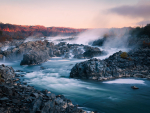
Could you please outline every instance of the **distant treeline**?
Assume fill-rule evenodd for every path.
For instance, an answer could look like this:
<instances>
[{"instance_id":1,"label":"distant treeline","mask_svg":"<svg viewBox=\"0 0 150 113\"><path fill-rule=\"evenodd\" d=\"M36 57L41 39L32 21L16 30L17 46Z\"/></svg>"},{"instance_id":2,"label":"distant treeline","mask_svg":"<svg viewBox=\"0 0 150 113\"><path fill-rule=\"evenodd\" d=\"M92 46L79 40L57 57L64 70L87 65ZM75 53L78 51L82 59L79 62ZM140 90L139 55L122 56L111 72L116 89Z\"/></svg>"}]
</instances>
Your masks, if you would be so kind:
<instances>
[{"instance_id":1,"label":"distant treeline","mask_svg":"<svg viewBox=\"0 0 150 113\"><path fill-rule=\"evenodd\" d=\"M63 35L67 36L76 35L86 30L87 29L76 29L72 28L58 27L46 27L38 25L34 26L30 26L18 25L6 24L0 23L0 42L3 41L9 40L7 41L9 41L13 39L25 39L26 37L33 36L52 36Z\"/></svg>"},{"instance_id":2,"label":"distant treeline","mask_svg":"<svg viewBox=\"0 0 150 113\"><path fill-rule=\"evenodd\" d=\"M149 37L150 39L150 24L145 25L147 26L141 28L139 27L133 28L130 33L131 33L132 36L140 37L144 35Z\"/></svg>"},{"instance_id":3,"label":"distant treeline","mask_svg":"<svg viewBox=\"0 0 150 113\"><path fill-rule=\"evenodd\" d=\"M0 23L0 42L6 41L10 41L14 39L21 40L19 39L24 39L30 36L35 36L39 37L44 36L54 36L61 35L70 36L74 35L73 36L77 35L82 32L83 32L88 29L76 29L72 28L58 27L45 27L40 25L32 26L18 25L6 24ZM138 37L146 36L150 38L150 24L148 24L144 27L128 28L128 29L130 32L131 36ZM106 34L103 36L106 38L110 36L108 35L112 36L114 35L113 31L112 33ZM119 29L116 30L121 31L123 28Z\"/></svg>"}]
</instances>

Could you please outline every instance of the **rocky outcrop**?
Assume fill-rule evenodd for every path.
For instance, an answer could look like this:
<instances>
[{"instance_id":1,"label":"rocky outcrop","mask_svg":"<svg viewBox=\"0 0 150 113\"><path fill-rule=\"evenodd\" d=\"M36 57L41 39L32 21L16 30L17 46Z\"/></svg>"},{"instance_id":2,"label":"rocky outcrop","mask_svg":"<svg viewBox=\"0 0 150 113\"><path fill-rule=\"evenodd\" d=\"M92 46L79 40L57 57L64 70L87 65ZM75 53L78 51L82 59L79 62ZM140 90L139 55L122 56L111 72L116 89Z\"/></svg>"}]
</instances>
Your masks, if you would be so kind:
<instances>
[{"instance_id":1,"label":"rocky outcrop","mask_svg":"<svg viewBox=\"0 0 150 113\"><path fill-rule=\"evenodd\" d=\"M67 99L62 95L56 95L50 92L46 91L41 91L43 92L34 89L33 87L21 85L13 83L10 84L12 85L7 84L3 85L0 86L1 90L0 91L1 95L0 102L1 102L0 107L0 112L3 113L8 113L6 112L15 113L22 113L20 112L29 113L52 113L50 112L62 113L66 112L67 113L86 113L83 110L78 108L77 106L72 104L72 102L68 99Z\"/></svg>"},{"instance_id":2,"label":"rocky outcrop","mask_svg":"<svg viewBox=\"0 0 150 113\"><path fill-rule=\"evenodd\" d=\"M144 48L149 47L150 49L149 43L150 45L150 37L149 37L145 35L139 36L141 37L133 36L132 35L128 38L127 45L130 47L137 47Z\"/></svg>"},{"instance_id":3,"label":"rocky outcrop","mask_svg":"<svg viewBox=\"0 0 150 113\"><path fill-rule=\"evenodd\" d=\"M23 59L20 64L21 65L35 65L40 64L47 61L49 59L50 59L49 53L46 51L32 51L28 53L23 55Z\"/></svg>"},{"instance_id":4,"label":"rocky outcrop","mask_svg":"<svg viewBox=\"0 0 150 113\"><path fill-rule=\"evenodd\" d=\"M84 46L84 48L85 52L83 54L84 58L92 58L98 56L100 56L106 54L106 52L102 51L98 48L96 47Z\"/></svg>"},{"instance_id":5,"label":"rocky outcrop","mask_svg":"<svg viewBox=\"0 0 150 113\"><path fill-rule=\"evenodd\" d=\"M74 77L81 78L87 78L89 79L90 77L97 76L104 76L104 74L103 70L104 70L106 66L106 62L104 61L102 61L98 59L92 59L84 62L78 63L73 67L71 71L70 76L71 77L76 78Z\"/></svg>"},{"instance_id":6,"label":"rocky outcrop","mask_svg":"<svg viewBox=\"0 0 150 113\"><path fill-rule=\"evenodd\" d=\"M23 43L18 46L17 46L14 48L9 49L5 51L2 51L2 53L5 57L6 55L6 60L13 60L17 59L18 60L22 60L20 64L23 65L36 65L46 61L51 57L55 56L54 55L53 53L54 53L58 50L57 47L56 48L52 42L44 41L32 41L34 42L29 42Z\"/></svg>"},{"instance_id":7,"label":"rocky outcrop","mask_svg":"<svg viewBox=\"0 0 150 113\"><path fill-rule=\"evenodd\" d=\"M0 56L0 60L3 60L4 57L1 53Z\"/></svg>"},{"instance_id":8,"label":"rocky outcrop","mask_svg":"<svg viewBox=\"0 0 150 113\"><path fill-rule=\"evenodd\" d=\"M92 44L94 46L103 46L107 38L105 36L104 38L93 41Z\"/></svg>"},{"instance_id":9,"label":"rocky outcrop","mask_svg":"<svg viewBox=\"0 0 150 113\"><path fill-rule=\"evenodd\" d=\"M139 88L135 86L131 86L132 89L139 89Z\"/></svg>"},{"instance_id":10,"label":"rocky outcrop","mask_svg":"<svg viewBox=\"0 0 150 113\"><path fill-rule=\"evenodd\" d=\"M82 78L98 80L105 80L114 78L125 77L134 77L149 78L150 76L150 49L139 49L137 50L133 50L128 53L126 57L122 56L123 52L121 52L121 51L114 54L108 58L104 60L95 59L91 59L87 61L79 63L76 64L72 69L70 75L70 77L77 78Z\"/></svg>"},{"instance_id":11,"label":"rocky outcrop","mask_svg":"<svg viewBox=\"0 0 150 113\"><path fill-rule=\"evenodd\" d=\"M8 48L7 50L3 51L0 52L1 54L5 56L7 61L10 60L12 60L11 61L16 59L18 60L22 60L20 64L23 65L35 65L40 64L44 62L45 62L51 58L49 57L55 57L70 58L72 57L81 59L82 58L93 58L91 57L102 55L103 52L98 48L76 44L68 44L65 42L61 42L56 45L54 45L54 43L46 41L48 40L43 41L39 40L40 41L31 41L23 43L20 43L20 45L17 45L12 48Z\"/></svg>"},{"instance_id":12,"label":"rocky outcrop","mask_svg":"<svg viewBox=\"0 0 150 113\"><path fill-rule=\"evenodd\" d=\"M1 66L0 64L0 74L1 78L7 80L7 79L11 79L15 77L15 73L13 68L9 66L6 66L2 64Z\"/></svg>"},{"instance_id":13,"label":"rocky outcrop","mask_svg":"<svg viewBox=\"0 0 150 113\"><path fill-rule=\"evenodd\" d=\"M56 95L46 90L40 91L28 85L23 85L19 79L14 77L15 74L13 68L7 66L1 65L0 66L0 72L3 78L5 78L5 81L1 81L0 79L0 113L87 113L81 109L79 109L77 105L73 105L71 101L63 96L64 95Z\"/></svg>"}]
</instances>

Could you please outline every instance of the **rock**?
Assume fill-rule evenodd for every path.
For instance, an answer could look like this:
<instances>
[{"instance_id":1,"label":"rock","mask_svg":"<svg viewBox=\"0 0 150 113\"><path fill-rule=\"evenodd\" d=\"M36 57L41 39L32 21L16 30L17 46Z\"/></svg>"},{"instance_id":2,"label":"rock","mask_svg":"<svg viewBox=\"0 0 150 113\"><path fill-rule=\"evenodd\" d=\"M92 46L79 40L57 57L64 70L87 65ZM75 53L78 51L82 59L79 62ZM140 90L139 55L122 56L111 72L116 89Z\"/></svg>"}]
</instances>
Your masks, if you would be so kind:
<instances>
[{"instance_id":1,"label":"rock","mask_svg":"<svg viewBox=\"0 0 150 113\"><path fill-rule=\"evenodd\" d=\"M14 71L17 72L23 72L25 71L19 70Z\"/></svg>"},{"instance_id":2,"label":"rock","mask_svg":"<svg viewBox=\"0 0 150 113\"><path fill-rule=\"evenodd\" d=\"M45 67L41 66L40 69L42 70L47 69Z\"/></svg>"},{"instance_id":3,"label":"rock","mask_svg":"<svg viewBox=\"0 0 150 113\"><path fill-rule=\"evenodd\" d=\"M103 61L96 59L92 59L84 62L79 63L79 64L77 63L71 70L70 77L74 78L73 77L83 78L87 78L89 79L90 77L97 76L97 78L103 76L104 76L105 72L104 74L104 70L106 66L106 65L105 61Z\"/></svg>"},{"instance_id":4,"label":"rock","mask_svg":"<svg viewBox=\"0 0 150 113\"><path fill-rule=\"evenodd\" d=\"M95 56L103 55L105 52L93 47L76 44L68 44L65 42L60 42L59 44L55 45L51 42L49 42L45 40L46 41L31 41L23 43L21 43L16 46L12 48L7 48L9 49L0 52L1 55L5 56L7 61L10 60L21 60L20 66L21 65L37 65L47 61L50 57L54 57L73 58L80 58L78 59L85 58L91 58ZM85 53L84 51L85 48ZM83 48L84 46L84 50Z\"/></svg>"},{"instance_id":5,"label":"rock","mask_svg":"<svg viewBox=\"0 0 150 113\"><path fill-rule=\"evenodd\" d=\"M86 58L90 58L103 55L104 53L104 51L102 51L98 48L96 47L84 46L85 53L84 51L83 56Z\"/></svg>"},{"instance_id":6,"label":"rock","mask_svg":"<svg viewBox=\"0 0 150 113\"><path fill-rule=\"evenodd\" d=\"M8 101L10 99L6 97L2 97L4 98L0 98L0 101Z\"/></svg>"},{"instance_id":7,"label":"rock","mask_svg":"<svg viewBox=\"0 0 150 113\"><path fill-rule=\"evenodd\" d=\"M135 86L131 86L132 89L139 89L139 88Z\"/></svg>"},{"instance_id":8,"label":"rock","mask_svg":"<svg viewBox=\"0 0 150 113\"><path fill-rule=\"evenodd\" d=\"M49 101L45 103L43 108L41 112L42 113L47 113L51 111L51 113L54 109L54 105L55 106L54 102L53 102L49 100Z\"/></svg>"},{"instance_id":9,"label":"rock","mask_svg":"<svg viewBox=\"0 0 150 113\"><path fill-rule=\"evenodd\" d=\"M2 78L7 79L11 79L15 77L15 73L13 68L9 66L6 66L2 64L1 66L0 64L0 74Z\"/></svg>"},{"instance_id":10,"label":"rock","mask_svg":"<svg viewBox=\"0 0 150 113\"><path fill-rule=\"evenodd\" d=\"M42 102L41 98L36 99L38 100L34 100L36 101L32 103L34 103L33 108L31 112L32 113L36 113L36 111L39 111L41 106Z\"/></svg>"},{"instance_id":11,"label":"rock","mask_svg":"<svg viewBox=\"0 0 150 113\"><path fill-rule=\"evenodd\" d=\"M145 78L147 76L139 73L137 73L132 76L134 77Z\"/></svg>"},{"instance_id":12,"label":"rock","mask_svg":"<svg viewBox=\"0 0 150 113\"><path fill-rule=\"evenodd\" d=\"M139 50L133 51L133 50L127 53L128 55L127 57L123 58L122 59L121 54L124 53L120 51L116 53L115 53L108 58L103 60L96 59L92 59L79 63L78 63L71 69L70 76L72 78L82 78L96 80L102 81L100 80L106 80L114 78L127 77L134 77L147 78L150 73L150 68L149 61L149 57L146 57L149 55L150 49L144 50L146 49L140 49L142 50L137 49ZM139 60L136 60L137 59Z\"/></svg>"},{"instance_id":13,"label":"rock","mask_svg":"<svg viewBox=\"0 0 150 113\"><path fill-rule=\"evenodd\" d=\"M84 59L84 58L83 54L77 54L79 55L74 55L74 58L80 59Z\"/></svg>"},{"instance_id":14,"label":"rock","mask_svg":"<svg viewBox=\"0 0 150 113\"><path fill-rule=\"evenodd\" d=\"M104 38L96 40L92 43L92 46L103 46L103 45L107 38L105 36Z\"/></svg>"},{"instance_id":15,"label":"rock","mask_svg":"<svg viewBox=\"0 0 150 113\"><path fill-rule=\"evenodd\" d=\"M12 80L14 81L19 81L20 79L19 78L15 78L15 79Z\"/></svg>"},{"instance_id":16,"label":"rock","mask_svg":"<svg viewBox=\"0 0 150 113\"><path fill-rule=\"evenodd\" d=\"M47 93L46 95L51 99L55 99L56 97L56 95L52 93Z\"/></svg>"},{"instance_id":17,"label":"rock","mask_svg":"<svg viewBox=\"0 0 150 113\"><path fill-rule=\"evenodd\" d=\"M24 77L24 75L19 75L22 77Z\"/></svg>"},{"instance_id":18,"label":"rock","mask_svg":"<svg viewBox=\"0 0 150 113\"><path fill-rule=\"evenodd\" d=\"M148 77L146 78L150 80L150 77Z\"/></svg>"},{"instance_id":19,"label":"rock","mask_svg":"<svg viewBox=\"0 0 150 113\"><path fill-rule=\"evenodd\" d=\"M23 85L20 80L20 79L17 78L13 78L13 75L9 75L12 69L14 73L14 70L11 68L7 66L3 65L0 65L1 68L0 69L2 73L3 77L5 77L5 82L2 84L0 84L0 112L5 113L5 112L18 113L54 113L58 112L59 113L61 112L66 113L68 112L73 113L73 112L80 113L84 113L84 111L73 105L71 101L67 99L62 95L57 95L57 96L49 91L45 90L46 91L39 91L28 85L28 86ZM9 68L9 72L7 69ZM16 82L17 79L17 84ZM12 72L11 74L13 74ZM6 73L7 72L9 73Z\"/></svg>"},{"instance_id":20,"label":"rock","mask_svg":"<svg viewBox=\"0 0 150 113\"><path fill-rule=\"evenodd\" d=\"M72 51L72 54L75 55L83 54L84 52L83 48L74 47Z\"/></svg>"},{"instance_id":21,"label":"rock","mask_svg":"<svg viewBox=\"0 0 150 113\"><path fill-rule=\"evenodd\" d=\"M2 74L6 81L2 84L0 84L0 112L3 113L43 113L61 113L59 112L66 113L83 113L85 112L77 107L78 106L73 105L71 101L67 99L62 95L56 95L46 90L44 91L39 91L28 85L29 86L22 85L21 81L18 78L18 83L14 82L16 81L16 78L11 77L14 75L3 75L3 73ZM14 70L13 69L9 67L4 65L0 65L1 72L4 72L4 73L6 74L10 74L11 70L13 70L12 72L14 72ZM12 78L13 79L8 79L8 78ZM9 71L6 71L8 69ZM9 73L5 73L6 72L7 72Z\"/></svg>"},{"instance_id":22,"label":"rock","mask_svg":"<svg viewBox=\"0 0 150 113\"><path fill-rule=\"evenodd\" d=\"M44 51L35 51L37 52L31 51L30 53L26 54L23 55L23 59L20 64L21 65L35 65L40 64L47 61L47 59L48 61L50 57L49 56L48 52Z\"/></svg>"},{"instance_id":23,"label":"rock","mask_svg":"<svg viewBox=\"0 0 150 113\"><path fill-rule=\"evenodd\" d=\"M40 97L39 96L39 94L37 93L33 93L29 96L32 96L36 98Z\"/></svg>"},{"instance_id":24,"label":"rock","mask_svg":"<svg viewBox=\"0 0 150 113\"><path fill-rule=\"evenodd\" d=\"M0 60L3 60L3 56L4 57L1 53L0 55Z\"/></svg>"}]
</instances>

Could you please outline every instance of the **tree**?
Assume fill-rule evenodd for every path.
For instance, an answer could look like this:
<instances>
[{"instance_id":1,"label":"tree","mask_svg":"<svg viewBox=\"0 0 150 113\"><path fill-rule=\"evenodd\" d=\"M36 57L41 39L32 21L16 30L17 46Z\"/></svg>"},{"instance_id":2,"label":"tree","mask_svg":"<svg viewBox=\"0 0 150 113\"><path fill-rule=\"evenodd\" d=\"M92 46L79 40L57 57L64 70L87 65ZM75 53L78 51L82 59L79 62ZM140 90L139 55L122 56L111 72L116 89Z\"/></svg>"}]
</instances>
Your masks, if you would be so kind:
<instances>
[{"instance_id":1,"label":"tree","mask_svg":"<svg viewBox=\"0 0 150 113\"><path fill-rule=\"evenodd\" d=\"M2 36L3 32L4 31L0 31L0 36Z\"/></svg>"}]
</instances>

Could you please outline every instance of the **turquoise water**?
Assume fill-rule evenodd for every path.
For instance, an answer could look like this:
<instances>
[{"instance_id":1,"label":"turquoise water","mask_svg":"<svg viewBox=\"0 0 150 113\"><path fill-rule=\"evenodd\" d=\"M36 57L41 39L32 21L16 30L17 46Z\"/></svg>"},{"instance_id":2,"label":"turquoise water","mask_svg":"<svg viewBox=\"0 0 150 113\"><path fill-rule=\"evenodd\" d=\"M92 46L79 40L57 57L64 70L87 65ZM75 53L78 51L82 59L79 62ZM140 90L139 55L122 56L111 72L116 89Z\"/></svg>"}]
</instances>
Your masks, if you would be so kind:
<instances>
[{"instance_id":1,"label":"turquoise water","mask_svg":"<svg viewBox=\"0 0 150 113\"><path fill-rule=\"evenodd\" d=\"M79 106L85 110L90 111L96 111L94 110L104 113L150 113L150 108L149 110L150 102L150 81L146 79L124 78L108 81L100 82L85 80L81 80L77 79L69 78L69 74L71 69L76 63L81 62L86 60L69 59L53 58L47 62L40 65L34 66L20 66L20 61L17 61L9 63L5 62L1 62L1 64L3 64L11 66L16 70L22 70L26 72L19 73L25 75L24 77L21 77L21 79L38 89L43 90L41 89L46 89L56 94L62 94L66 97L70 99L74 104L78 104ZM132 84L140 88L136 90L131 89ZM44 70L39 69L41 66L45 68Z\"/></svg>"}]
</instances>

